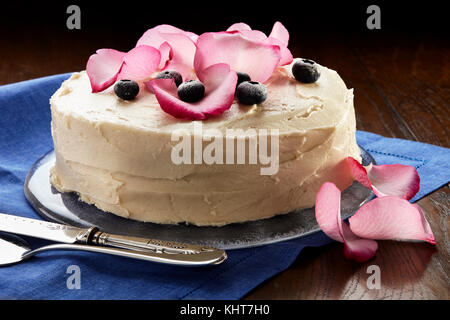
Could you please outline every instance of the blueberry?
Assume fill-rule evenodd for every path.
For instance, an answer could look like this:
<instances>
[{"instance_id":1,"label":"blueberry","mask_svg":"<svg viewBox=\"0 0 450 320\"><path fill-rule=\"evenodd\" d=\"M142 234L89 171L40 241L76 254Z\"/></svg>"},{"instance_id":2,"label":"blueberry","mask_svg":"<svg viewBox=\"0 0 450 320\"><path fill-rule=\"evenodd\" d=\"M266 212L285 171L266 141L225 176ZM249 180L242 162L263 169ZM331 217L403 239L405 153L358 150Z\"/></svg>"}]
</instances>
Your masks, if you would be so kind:
<instances>
[{"instance_id":1,"label":"blueberry","mask_svg":"<svg viewBox=\"0 0 450 320\"><path fill-rule=\"evenodd\" d=\"M156 79L169 79L173 78L175 83L177 87L182 83L182 77L180 73L176 71L165 70L165 71L160 72L156 77Z\"/></svg>"},{"instance_id":2,"label":"blueberry","mask_svg":"<svg viewBox=\"0 0 450 320\"><path fill-rule=\"evenodd\" d=\"M116 95L120 98L124 100L132 100L136 97L139 92L139 86L135 81L131 80L120 80L115 84L114 89L114 91Z\"/></svg>"},{"instance_id":3,"label":"blueberry","mask_svg":"<svg viewBox=\"0 0 450 320\"><path fill-rule=\"evenodd\" d=\"M250 76L246 73L242 72L236 72L238 77L238 78L237 82L236 87L240 84L245 81L251 81L251 80Z\"/></svg>"},{"instance_id":4,"label":"blueberry","mask_svg":"<svg viewBox=\"0 0 450 320\"><path fill-rule=\"evenodd\" d=\"M240 102L247 105L259 104L266 100L268 92L266 87L262 84L258 82L254 81L244 81L237 87L236 91L236 95L239 101Z\"/></svg>"},{"instance_id":5,"label":"blueberry","mask_svg":"<svg viewBox=\"0 0 450 320\"><path fill-rule=\"evenodd\" d=\"M205 88L204 86L200 81L196 80L190 80L181 84L178 88L178 95L181 100L187 102L196 102L200 100L204 97L205 92Z\"/></svg>"},{"instance_id":6,"label":"blueberry","mask_svg":"<svg viewBox=\"0 0 450 320\"><path fill-rule=\"evenodd\" d=\"M292 67L292 73L297 81L304 83L313 83L317 81L320 76L320 73L317 67L317 65L314 61L307 59L300 59L302 60L297 60Z\"/></svg>"}]
</instances>

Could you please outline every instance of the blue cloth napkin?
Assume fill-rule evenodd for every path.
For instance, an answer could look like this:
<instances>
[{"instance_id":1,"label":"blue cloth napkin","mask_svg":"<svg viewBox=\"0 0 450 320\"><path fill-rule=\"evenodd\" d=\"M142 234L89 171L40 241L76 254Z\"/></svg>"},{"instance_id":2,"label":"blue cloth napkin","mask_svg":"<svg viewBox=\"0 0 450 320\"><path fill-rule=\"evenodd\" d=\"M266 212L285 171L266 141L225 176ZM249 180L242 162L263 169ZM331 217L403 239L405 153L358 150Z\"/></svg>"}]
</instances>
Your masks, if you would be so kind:
<instances>
[{"instance_id":1,"label":"blue cloth napkin","mask_svg":"<svg viewBox=\"0 0 450 320\"><path fill-rule=\"evenodd\" d=\"M332 241L325 235L319 232L307 237L261 247L228 251L229 259L221 265L212 267L190 268L170 266L84 252L54 252L43 254L26 262L0 269L0 299L239 299L259 284L290 266L304 247L325 245ZM35 218L40 218L28 204L23 194L23 185L28 170L35 160L52 148L49 99L52 94L70 74L64 74L0 86L0 212ZM358 131L357 136L358 143L371 153L378 163L399 163L416 166L421 178L421 190L414 200L418 199L447 183L450 176L450 149L405 140L386 138L370 133ZM80 289L69 289L67 283L74 283L70 267L76 265L80 272Z\"/></svg>"}]
</instances>

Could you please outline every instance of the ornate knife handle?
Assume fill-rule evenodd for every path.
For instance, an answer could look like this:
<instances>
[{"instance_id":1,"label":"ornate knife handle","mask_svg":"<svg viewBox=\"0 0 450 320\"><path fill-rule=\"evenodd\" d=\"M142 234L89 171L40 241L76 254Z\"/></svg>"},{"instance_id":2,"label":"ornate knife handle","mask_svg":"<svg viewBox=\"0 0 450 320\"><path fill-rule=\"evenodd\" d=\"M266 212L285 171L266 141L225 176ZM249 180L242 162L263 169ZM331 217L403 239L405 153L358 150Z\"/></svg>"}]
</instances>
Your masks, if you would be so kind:
<instances>
[{"instance_id":1,"label":"ornate knife handle","mask_svg":"<svg viewBox=\"0 0 450 320\"><path fill-rule=\"evenodd\" d=\"M78 238L81 243L93 244L105 246L110 246L134 250L147 251L149 250L157 253L180 254L199 254L204 252L223 251L218 249L210 247L194 245L170 241L150 239L112 234L101 232L95 227L91 227L85 233L81 234Z\"/></svg>"}]
</instances>

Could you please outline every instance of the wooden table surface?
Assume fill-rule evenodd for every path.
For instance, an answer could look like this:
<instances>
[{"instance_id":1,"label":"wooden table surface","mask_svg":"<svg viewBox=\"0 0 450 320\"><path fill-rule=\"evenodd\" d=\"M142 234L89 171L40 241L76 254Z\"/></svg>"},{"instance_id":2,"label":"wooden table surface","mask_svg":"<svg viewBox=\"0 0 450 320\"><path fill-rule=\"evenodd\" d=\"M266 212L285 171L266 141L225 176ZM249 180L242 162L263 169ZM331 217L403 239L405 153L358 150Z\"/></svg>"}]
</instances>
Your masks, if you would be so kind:
<instances>
[{"instance_id":1,"label":"wooden table surface","mask_svg":"<svg viewBox=\"0 0 450 320\"><path fill-rule=\"evenodd\" d=\"M450 75L450 46L447 39L417 36L413 37L383 36L375 34L370 36L333 37L301 36L291 39L290 47L294 55L309 58L338 71L348 86L354 88L357 128L389 137L402 138L449 147ZM379 249L374 259L364 264L360 264L344 259L342 243L335 243L319 248L304 249L291 267L251 291L244 299L450 299L449 189L447 185L418 201L432 227L437 243L435 247L430 244L388 241L379 241ZM3 47L0 51L0 85L53 74L82 70L90 54L99 48L110 47L125 51L131 48L139 35L133 34L126 38L107 34L98 35L90 32L63 30L17 30L10 32L4 28L0 31ZM366 284L369 275L366 268L371 265L379 265L381 273L381 288L369 290Z\"/></svg>"}]
</instances>

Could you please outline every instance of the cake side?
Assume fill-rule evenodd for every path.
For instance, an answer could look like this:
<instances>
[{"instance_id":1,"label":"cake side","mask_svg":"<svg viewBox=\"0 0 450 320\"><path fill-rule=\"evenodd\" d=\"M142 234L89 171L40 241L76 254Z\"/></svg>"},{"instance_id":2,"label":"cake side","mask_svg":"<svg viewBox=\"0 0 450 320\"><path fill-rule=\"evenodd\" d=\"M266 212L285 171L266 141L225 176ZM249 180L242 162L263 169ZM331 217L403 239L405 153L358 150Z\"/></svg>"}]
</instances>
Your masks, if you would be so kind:
<instances>
[{"instance_id":1,"label":"cake side","mask_svg":"<svg viewBox=\"0 0 450 320\"><path fill-rule=\"evenodd\" d=\"M76 73L51 97L52 121L52 133L55 147L56 163L51 175L51 183L62 192L75 191L83 201L94 204L101 209L127 218L158 223L177 223L184 222L200 225L219 225L271 217L297 209L313 206L316 192L323 182L331 181L343 190L353 182L346 169L341 168L344 159L349 156L359 159L359 151L355 136L356 129L352 90L348 89L335 71L319 66L322 75L316 83L304 84L294 81L289 65L277 69L267 83L268 97L263 103L249 107L236 102L222 116L204 121L180 121L163 112L153 94L142 90L133 102L119 100L110 89L92 94L86 72ZM260 175L262 164L174 164L171 158L172 149L177 142L172 140L172 132L182 129L195 137L194 123L201 123L204 130L213 129L222 133L229 129L243 129L244 133L250 129L279 129L279 160L278 173L271 175ZM209 141L203 141L202 150L207 147Z\"/></svg>"}]
</instances>

